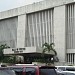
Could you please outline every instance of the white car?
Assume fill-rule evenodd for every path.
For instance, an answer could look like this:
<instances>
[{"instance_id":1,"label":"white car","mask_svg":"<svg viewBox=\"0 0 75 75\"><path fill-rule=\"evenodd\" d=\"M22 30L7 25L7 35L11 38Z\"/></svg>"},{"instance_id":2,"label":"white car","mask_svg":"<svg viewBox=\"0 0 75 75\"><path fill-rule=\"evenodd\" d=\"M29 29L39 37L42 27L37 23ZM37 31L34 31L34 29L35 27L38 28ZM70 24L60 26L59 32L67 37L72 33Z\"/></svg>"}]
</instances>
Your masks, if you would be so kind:
<instances>
[{"instance_id":1,"label":"white car","mask_svg":"<svg viewBox=\"0 0 75 75\"><path fill-rule=\"evenodd\" d=\"M75 71L75 66L54 66L58 69L60 69L64 71Z\"/></svg>"},{"instance_id":2,"label":"white car","mask_svg":"<svg viewBox=\"0 0 75 75\"><path fill-rule=\"evenodd\" d=\"M58 75L75 75L75 71L60 71L62 72L58 72Z\"/></svg>"}]
</instances>

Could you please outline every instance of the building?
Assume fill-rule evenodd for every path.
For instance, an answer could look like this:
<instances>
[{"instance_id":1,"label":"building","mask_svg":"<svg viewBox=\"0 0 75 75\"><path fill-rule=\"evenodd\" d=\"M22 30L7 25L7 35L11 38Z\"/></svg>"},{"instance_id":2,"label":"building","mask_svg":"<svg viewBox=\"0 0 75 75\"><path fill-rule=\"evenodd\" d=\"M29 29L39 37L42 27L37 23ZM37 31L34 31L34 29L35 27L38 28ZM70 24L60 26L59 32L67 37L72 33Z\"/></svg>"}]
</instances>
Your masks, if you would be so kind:
<instances>
[{"instance_id":1,"label":"building","mask_svg":"<svg viewBox=\"0 0 75 75\"><path fill-rule=\"evenodd\" d=\"M66 62L70 64L75 64L75 0L46 0L39 2L28 5L21 7L9 10L2 12L0 12L0 44L2 44L6 43L12 48L26 48L29 50L27 51L33 52L31 51L36 52L39 50L36 51L36 46L37 47L39 48L41 47L43 43L47 42L50 43L54 42L55 44L55 48L58 54L58 59L59 57L60 62ZM11 49L10 51L5 50L5 54L10 54ZM33 51L34 49L35 51Z\"/></svg>"}]
</instances>

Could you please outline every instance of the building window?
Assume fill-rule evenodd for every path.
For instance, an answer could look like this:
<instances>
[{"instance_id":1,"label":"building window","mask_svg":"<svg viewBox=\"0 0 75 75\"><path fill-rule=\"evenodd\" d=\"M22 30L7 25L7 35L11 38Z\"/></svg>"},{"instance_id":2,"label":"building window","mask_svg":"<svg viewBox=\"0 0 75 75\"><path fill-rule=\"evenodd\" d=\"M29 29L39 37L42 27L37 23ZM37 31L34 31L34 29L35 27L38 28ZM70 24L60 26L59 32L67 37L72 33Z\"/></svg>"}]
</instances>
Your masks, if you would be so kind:
<instances>
[{"instance_id":1,"label":"building window","mask_svg":"<svg viewBox=\"0 0 75 75\"><path fill-rule=\"evenodd\" d=\"M74 64L74 56L75 54L73 53L68 53L67 56L67 62L70 64Z\"/></svg>"}]
</instances>

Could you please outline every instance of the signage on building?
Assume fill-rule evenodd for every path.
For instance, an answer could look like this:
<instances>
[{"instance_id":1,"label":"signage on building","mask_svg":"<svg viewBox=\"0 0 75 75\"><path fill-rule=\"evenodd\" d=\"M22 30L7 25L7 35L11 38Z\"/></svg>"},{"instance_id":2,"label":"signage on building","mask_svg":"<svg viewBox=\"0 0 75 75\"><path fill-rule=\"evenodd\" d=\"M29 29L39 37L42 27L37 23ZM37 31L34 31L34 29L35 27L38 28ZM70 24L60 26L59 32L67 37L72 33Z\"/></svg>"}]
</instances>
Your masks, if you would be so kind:
<instances>
[{"instance_id":1,"label":"signage on building","mask_svg":"<svg viewBox=\"0 0 75 75\"><path fill-rule=\"evenodd\" d=\"M26 50L26 48L14 48L11 50L15 52L13 53L23 53L24 50Z\"/></svg>"}]
</instances>

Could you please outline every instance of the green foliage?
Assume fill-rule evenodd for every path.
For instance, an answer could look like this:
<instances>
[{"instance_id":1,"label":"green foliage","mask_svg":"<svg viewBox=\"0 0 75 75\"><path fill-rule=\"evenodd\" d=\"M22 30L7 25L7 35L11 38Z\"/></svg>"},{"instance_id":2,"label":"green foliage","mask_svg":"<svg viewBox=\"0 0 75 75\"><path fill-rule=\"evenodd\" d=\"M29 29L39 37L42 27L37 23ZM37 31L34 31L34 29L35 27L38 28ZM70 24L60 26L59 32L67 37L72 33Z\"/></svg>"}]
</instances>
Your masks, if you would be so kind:
<instances>
[{"instance_id":1,"label":"green foliage","mask_svg":"<svg viewBox=\"0 0 75 75\"><path fill-rule=\"evenodd\" d=\"M1 45L0 46L0 62L7 63L17 63L19 61L16 60L16 56L15 55L9 56L4 56L3 51L4 49L9 48L11 47L7 46L7 44L3 44Z\"/></svg>"},{"instance_id":2,"label":"green foliage","mask_svg":"<svg viewBox=\"0 0 75 75\"><path fill-rule=\"evenodd\" d=\"M47 52L50 53L48 52L52 51L56 54L54 55L57 55L57 53L54 48L55 44L54 46L54 43L48 44L49 43L44 43L42 47L43 49L43 53L42 51L43 54Z\"/></svg>"},{"instance_id":3,"label":"green foliage","mask_svg":"<svg viewBox=\"0 0 75 75\"><path fill-rule=\"evenodd\" d=\"M16 56L5 56L2 62L7 63L16 63Z\"/></svg>"},{"instance_id":4,"label":"green foliage","mask_svg":"<svg viewBox=\"0 0 75 75\"><path fill-rule=\"evenodd\" d=\"M38 62L45 63L50 63L52 62L45 58L40 58L38 59L34 59L34 62Z\"/></svg>"},{"instance_id":5,"label":"green foliage","mask_svg":"<svg viewBox=\"0 0 75 75\"><path fill-rule=\"evenodd\" d=\"M11 48L5 44L1 44L3 45L0 45L0 62L4 62L3 61L5 57L3 53L3 50L7 48Z\"/></svg>"},{"instance_id":6,"label":"green foliage","mask_svg":"<svg viewBox=\"0 0 75 75\"><path fill-rule=\"evenodd\" d=\"M69 64L68 66L75 66L73 64Z\"/></svg>"},{"instance_id":7,"label":"green foliage","mask_svg":"<svg viewBox=\"0 0 75 75\"><path fill-rule=\"evenodd\" d=\"M46 63L51 62L52 63L60 61L59 60L57 56L57 53L55 49L54 48L55 44L53 43L49 44L45 42L42 47L43 48L42 55L43 59L44 57L46 52L50 53L52 50L54 53L54 54L52 58L54 59L52 61L51 57L49 60L49 58L45 59L46 61L45 60Z\"/></svg>"}]
</instances>

